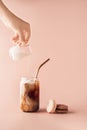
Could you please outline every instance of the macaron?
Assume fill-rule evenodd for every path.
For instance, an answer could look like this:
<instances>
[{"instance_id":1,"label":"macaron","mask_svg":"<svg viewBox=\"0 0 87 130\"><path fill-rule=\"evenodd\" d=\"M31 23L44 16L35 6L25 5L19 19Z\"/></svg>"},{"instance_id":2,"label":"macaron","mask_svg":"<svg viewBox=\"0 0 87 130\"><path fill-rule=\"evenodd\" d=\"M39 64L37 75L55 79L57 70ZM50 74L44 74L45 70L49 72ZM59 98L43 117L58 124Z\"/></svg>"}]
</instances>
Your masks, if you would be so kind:
<instances>
[{"instance_id":1,"label":"macaron","mask_svg":"<svg viewBox=\"0 0 87 130\"><path fill-rule=\"evenodd\" d=\"M55 100L50 99L47 106L47 112L50 113L54 113L56 108L56 104Z\"/></svg>"},{"instance_id":2,"label":"macaron","mask_svg":"<svg viewBox=\"0 0 87 130\"><path fill-rule=\"evenodd\" d=\"M47 106L47 112L50 113L67 113L68 111L68 106L64 104L56 104L55 100L50 99Z\"/></svg>"},{"instance_id":3,"label":"macaron","mask_svg":"<svg viewBox=\"0 0 87 130\"><path fill-rule=\"evenodd\" d=\"M57 104L55 111L57 113L67 113L68 111L68 106L64 104Z\"/></svg>"}]
</instances>

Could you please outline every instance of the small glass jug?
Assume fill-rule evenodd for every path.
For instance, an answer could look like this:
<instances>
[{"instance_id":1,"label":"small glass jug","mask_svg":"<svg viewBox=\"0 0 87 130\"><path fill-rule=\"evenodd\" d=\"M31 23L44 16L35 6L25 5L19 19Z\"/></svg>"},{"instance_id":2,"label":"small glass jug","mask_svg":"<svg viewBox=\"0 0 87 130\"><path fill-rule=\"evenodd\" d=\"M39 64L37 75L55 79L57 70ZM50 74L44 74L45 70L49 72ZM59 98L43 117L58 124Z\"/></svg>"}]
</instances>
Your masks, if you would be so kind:
<instances>
[{"instance_id":1,"label":"small glass jug","mask_svg":"<svg viewBox=\"0 0 87 130\"><path fill-rule=\"evenodd\" d=\"M22 58L31 54L31 50L30 46L22 46L20 47L17 43L17 45L10 48L9 51L9 55L13 61L16 61L22 59Z\"/></svg>"}]
</instances>

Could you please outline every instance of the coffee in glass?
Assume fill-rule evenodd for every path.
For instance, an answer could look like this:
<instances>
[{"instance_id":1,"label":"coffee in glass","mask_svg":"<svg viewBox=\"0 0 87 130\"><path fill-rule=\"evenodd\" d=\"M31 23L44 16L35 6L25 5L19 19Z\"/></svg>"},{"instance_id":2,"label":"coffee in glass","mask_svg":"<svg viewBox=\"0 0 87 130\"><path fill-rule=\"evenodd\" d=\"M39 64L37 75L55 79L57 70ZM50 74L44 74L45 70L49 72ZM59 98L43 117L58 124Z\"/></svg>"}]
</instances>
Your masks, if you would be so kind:
<instances>
[{"instance_id":1,"label":"coffee in glass","mask_svg":"<svg viewBox=\"0 0 87 130\"><path fill-rule=\"evenodd\" d=\"M21 107L22 111L27 112L35 112L39 110L39 83L38 79L34 78L29 79L29 80L25 78L22 78L20 85L20 109Z\"/></svg>"}]
</instances>

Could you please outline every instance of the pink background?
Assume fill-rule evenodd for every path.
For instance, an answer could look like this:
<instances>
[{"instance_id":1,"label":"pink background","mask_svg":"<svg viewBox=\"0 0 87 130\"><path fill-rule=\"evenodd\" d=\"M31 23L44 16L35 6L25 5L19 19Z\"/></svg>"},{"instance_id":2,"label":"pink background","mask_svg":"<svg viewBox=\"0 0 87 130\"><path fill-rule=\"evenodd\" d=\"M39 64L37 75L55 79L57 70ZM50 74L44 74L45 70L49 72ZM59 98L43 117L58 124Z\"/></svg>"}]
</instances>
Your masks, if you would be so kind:
<instances>
[{"instance_id":1,"label":"pink background","mask_svg":"<svg viewBox=\"0 0 87 130\"><path fill-rule=\"evenodd\" d=\"M18 16L29 22L31 26L32 35L30 41L30 45L32 49L32 55L21 60L17 62L13 62L10 58L8 53L9 49L12 45L11 40L10 40L14 33L10 31L0 22L0 130L35 130L33 129L39 130L43 130L47 129L51 130L55 129L64 130L87 130L87 1L85 0L11 0L4 0L8 8L12 11ZM19 105L19 85L21 77L25 76L30 77L34 76L38 66L48 58L52 59L40 70L39 76L40 84L40 106L41 110L37 113L25 113L20 110ZM57 103L63 103L68 105L70 112L67 114L49 114L45 112L44 108L46 108L49 99L55 99Z\"/></svg>"}]
</instances>

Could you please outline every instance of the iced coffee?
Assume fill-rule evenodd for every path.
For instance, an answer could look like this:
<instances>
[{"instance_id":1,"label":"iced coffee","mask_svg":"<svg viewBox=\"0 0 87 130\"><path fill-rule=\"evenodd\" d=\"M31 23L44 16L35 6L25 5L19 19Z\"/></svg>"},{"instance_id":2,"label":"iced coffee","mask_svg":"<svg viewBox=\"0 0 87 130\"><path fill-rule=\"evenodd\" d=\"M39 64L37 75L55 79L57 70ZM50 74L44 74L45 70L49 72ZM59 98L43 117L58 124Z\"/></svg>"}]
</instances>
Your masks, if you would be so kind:
<instances>
[{"instance_id":1,"label":"iced coffee","mask_svg":"<svg viewBox=\"0 0 87 130\"><path fill-rule=\"evenodd\" d=\"M39 83L38 79L34 78L29 79L29 80L25 78L22 78L20 85L20 109L21 107L22 111L27 112L35 112L39 110Z\"/></svg>"}]
</instances>

